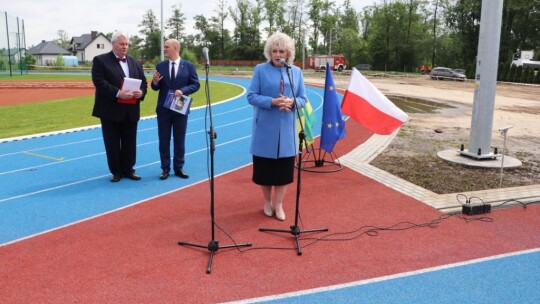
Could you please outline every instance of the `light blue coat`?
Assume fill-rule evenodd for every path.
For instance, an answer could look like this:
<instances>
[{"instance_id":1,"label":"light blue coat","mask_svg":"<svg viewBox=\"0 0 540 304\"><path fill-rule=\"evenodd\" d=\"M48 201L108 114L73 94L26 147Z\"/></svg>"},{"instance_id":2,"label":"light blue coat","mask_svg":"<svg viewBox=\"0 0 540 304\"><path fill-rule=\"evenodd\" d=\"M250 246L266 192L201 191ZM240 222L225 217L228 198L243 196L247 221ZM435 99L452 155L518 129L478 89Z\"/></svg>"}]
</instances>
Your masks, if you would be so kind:
<instances>
[{"instance_id":1,"label":"light blue coat","mask_svg":"<svg viewBox=\"0 0 540 304\"><path fill-rule=\"evenodd\" d=\"M294 100L286 68L284 67L279 68L274 66L269 62L260 64L255 67L254 74L249 86L247 97L248 101L253 107L252 138L250 150L251 154L256 156L277 159L275 158L291 157L296 155L298 151L298 135L296 129L296 109L304 107L307 100L304 84L303 75L300 68L292 65L290 71L294 86L296 98L296 106L291 112L280 111L278 107L271 106L272 98L279 97L281 79L284 80L284 95Z\"/></svg>"}]
</instances>

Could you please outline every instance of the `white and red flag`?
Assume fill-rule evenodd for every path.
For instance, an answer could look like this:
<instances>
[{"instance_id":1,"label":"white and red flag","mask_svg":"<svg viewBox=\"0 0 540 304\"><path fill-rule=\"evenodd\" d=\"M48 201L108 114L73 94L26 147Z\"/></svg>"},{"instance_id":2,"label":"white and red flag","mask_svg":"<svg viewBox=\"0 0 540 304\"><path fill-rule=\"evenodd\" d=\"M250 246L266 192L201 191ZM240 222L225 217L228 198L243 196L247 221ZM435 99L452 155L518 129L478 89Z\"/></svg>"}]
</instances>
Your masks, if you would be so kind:
<instances>
[{"instance_id":1,"label":"white and red flag","mask_svg":"<svg viewBox=\"0 0 540 304\"><path fill-rule=\"evenodd\" d=\"M375 134L386 135L390 134L408 120L408 115L396 106L372 84L360 73L357 69L353 68L349 84L344 96L341 106L343 114L349 116Z\"/></svg>"}]
</instances>

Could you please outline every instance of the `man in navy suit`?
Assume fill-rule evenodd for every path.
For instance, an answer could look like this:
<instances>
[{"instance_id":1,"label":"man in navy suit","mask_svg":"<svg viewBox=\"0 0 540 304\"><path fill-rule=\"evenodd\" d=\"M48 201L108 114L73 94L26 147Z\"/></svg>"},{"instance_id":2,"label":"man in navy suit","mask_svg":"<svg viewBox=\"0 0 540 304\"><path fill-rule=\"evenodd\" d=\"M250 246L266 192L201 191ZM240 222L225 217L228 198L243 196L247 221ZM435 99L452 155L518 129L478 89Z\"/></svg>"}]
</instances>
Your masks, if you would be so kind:
<instances>
[{"instance_id":1,"label":"man in navy suit","mask_svg":"<svg viewBox=\"0 0 540 304\"><path fill-rule=\"evenodd\" d=\"M111 40L113 49L111 52L94 57L92 68L92 80L96 88L95 97L95 102L92 115L100 118L108 165L110 171L112 175L111 182L117 182L123 177L135 180L141 180L140 176L136 175L133 168L136 162L136 145L137 125L140 118L140 102L144 99L147 89L147 83L141 63L127 55L129 43L127 36L121 32L115 32ZM120 90L125 77L141 79L140 89L132 91Z\"/></svg>"},{"instance_id":2,"label":"man in navy suit","mask_svg":"<svg viewBox=\"0 0 540 304\"><path fill-rule=\"evenodd\" d=\"M188 174L183 170L185 150L185 138L189 111L184 115L164 107L165 98L169 92L174 92L175 96L189 95L194 93L199 90L200 85L194 64L190 62L180 58L180 44L178 40L174 39L168 39L164 45L164 54L168 59L161 62L156 66L151 85L152 89L159 92L158 100L156 109L158 126L159 146L162 174L161 172L160 179L164 180L168 178L171 167L171 156L170 149L171 131L173 136L174 154L172 166L175 175L184 178L189 178Z\"/></svg>"}]
</instances>

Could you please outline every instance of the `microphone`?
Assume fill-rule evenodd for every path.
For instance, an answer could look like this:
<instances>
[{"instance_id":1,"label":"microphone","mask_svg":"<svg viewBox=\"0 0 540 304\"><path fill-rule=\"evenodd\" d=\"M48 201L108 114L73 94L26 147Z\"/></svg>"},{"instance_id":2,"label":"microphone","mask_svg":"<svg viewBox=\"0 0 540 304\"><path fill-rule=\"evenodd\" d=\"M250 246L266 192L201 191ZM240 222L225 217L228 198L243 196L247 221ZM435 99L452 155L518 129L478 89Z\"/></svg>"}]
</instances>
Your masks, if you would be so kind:
<instances>
[{"instance_id":1,"label":"microphone","mask_svg":"<svg viewBox=\"0 0 540 304\"><path fill-rule=\"evenodd\" d=\"M209 55L209 51L207 47L204 47L202 50L204 56L206 61L206 65L209 65L210 64Z\"/></svg>"},{"instance_id":2,"label":"microphone","mask_svg":"<svg viewBox=\"0 0 540 304\"><path fill-rule=\"evenodd\" d=\"M286 60L282 58L281 60L280 58L280 64L281 64L286 67L290 69L290 67Z\"/></svg>"}]
</instances>

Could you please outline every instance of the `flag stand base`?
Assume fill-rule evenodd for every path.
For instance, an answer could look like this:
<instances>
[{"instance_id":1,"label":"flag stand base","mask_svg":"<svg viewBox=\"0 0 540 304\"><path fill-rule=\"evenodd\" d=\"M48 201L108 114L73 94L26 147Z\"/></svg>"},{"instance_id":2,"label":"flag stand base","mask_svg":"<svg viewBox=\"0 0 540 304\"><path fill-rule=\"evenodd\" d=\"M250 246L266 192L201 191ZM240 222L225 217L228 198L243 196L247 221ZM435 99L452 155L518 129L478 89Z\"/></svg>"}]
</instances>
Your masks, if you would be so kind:
<instances>
[{"instance_id":1,"label":"flag stand base","mask_svg":"<svg viewBox=\"0 0 540 304\"><path fill-rule=\"evenodd\" d=\"M301 170L310 172L321 173L330 173L337 172L343 169L343 167L336 156L334 152L329 153L320 148L314 148L311 145L311 149L302 158L301 162L298 161L296 165L297 167L299 162L301 165Z\"/></svg>"}]
</instances>

